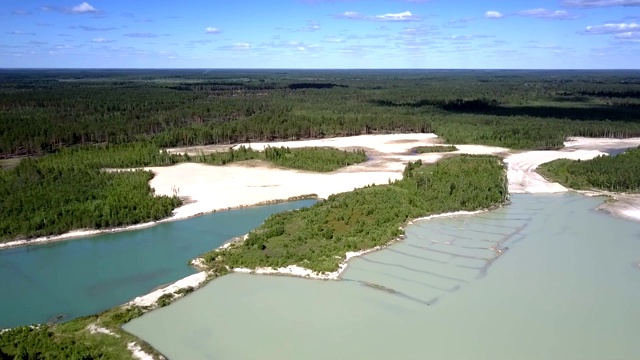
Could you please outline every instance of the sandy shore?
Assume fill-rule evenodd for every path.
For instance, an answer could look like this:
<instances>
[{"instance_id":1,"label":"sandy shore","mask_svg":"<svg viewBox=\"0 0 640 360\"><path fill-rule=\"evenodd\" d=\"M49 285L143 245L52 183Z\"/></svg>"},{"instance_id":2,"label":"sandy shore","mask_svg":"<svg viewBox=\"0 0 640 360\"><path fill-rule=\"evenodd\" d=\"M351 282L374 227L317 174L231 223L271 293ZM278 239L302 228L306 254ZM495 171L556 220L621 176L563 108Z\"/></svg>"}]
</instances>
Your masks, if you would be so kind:
<instances>
[{"instance_id":1,"label":"sandy shore","mask_svg":"<svg viewBox=\"0 0 640 360\"><path fill-rule=\"evenodd\" d=\"M131 305L135 306L148 307L154 305L161 296L167 294L172 294L181 289L185 289L190 287L197 288L207 280L207 274L204 270L179 280L167 286L152 292L143 296L137 297L125 305Z\"/></svg>"},{"instance_id":2,"label":"sandy shore","mask_svg":"<svg viewBox=\"0 0 640 360\"><path fill-rule=\"evenodd\" d=\"M149 184L158 194L172 196L177 189L179 196L189 198L190 202L176 209L171 217L160 221L107 230L80 230L57 236L50 236L29 240L19 240L0 244L0 249L89 236L107 232L123 231L148 227L164 221L178 220L212 212L255 205L276 200L285 200L305 194L316 194L321 198L373 184L384 184L401 178L406 162L420 160L426 163L433 163L450 154L489 154L505 156L510 193L549 193L569 191L564 186L546 180L534 171L540 164L562 158L587 160L611 150L640 146L640 138L624 139L590 138L571 138L565 144L567 148L556 151L536 151L516 152L505 148L476 145L456 145L458 152L414 154L410 151L415 147L443 143L435 134L391 134L387 135L370 135L287 142L236 144L235 148L244 145L260 150L267 146L296 148L303 147L333 147L346 150L364 149L370 159L364 163L353 165L331 173L315 173L278 168L262 161L252 161L221 166L187 163L165 167L145 167L156 174ZM174 153L196 153L202 148L209 152L223 150L230 146L217 147L198 147L169 149ZM616 211L624 216L640 219L640 215L632 207ZM630 199L633 204L640 204L636 199Z\"/></svg>"}]
</instances>

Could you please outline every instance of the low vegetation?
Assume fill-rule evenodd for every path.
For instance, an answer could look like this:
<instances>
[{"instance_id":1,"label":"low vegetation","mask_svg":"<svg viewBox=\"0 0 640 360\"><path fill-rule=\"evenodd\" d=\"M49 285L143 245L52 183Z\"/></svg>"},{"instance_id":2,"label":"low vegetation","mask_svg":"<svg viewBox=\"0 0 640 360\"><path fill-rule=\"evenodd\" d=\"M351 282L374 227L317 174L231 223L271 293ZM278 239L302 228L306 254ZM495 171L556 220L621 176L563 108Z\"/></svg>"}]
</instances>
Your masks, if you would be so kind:
<instances>
[{"instance_id":1,"label":"low vegetation","mask_svg":"<svg viewBox=\"0 0 640 360\"><path fill-rule=\"evenodd\" d=\"M386 185L365 187L351 192L334 195L309 208L273 215L261 226L250 233L246 241L223 251L214 251L204 255L207 263L217 269L227 266L231 268L280 267L291 265L299 265L315 271L326 272L335 271L343 260L346 252L368 249L384 244L404 233L401 227L407 220L431 214L462 210L476 210L489 208L505 202L507 198L507 186L503 167L498 158L486 156L459 156L424 167L421 162L411 163L405 169L403 179Z\"/></svg>"},{"instance_id":2,"label":"low vegetation","mask_svg":"<svg viewBox=\"0 0 640 360\"><path fill-rule=\"evenodd\" d=\"M604 155L585 161L577 161L564 159L556 160L542 165L537 169L542 175L549 179L560 183L570 188L577 189L595 189L619 192L640 192L640 186L640 147L612 157Z\"/></svg>"},{"instance_id":3,"label":"low vegetation","mask_svg":"<svg viewBox=\"0 0 640 360\"><path fill-rule=\"evenodd\" d=\"M434 145L432 146L421 146L413 148L412 151L419 154L426 153L430 153L451 152L459 150L456 146L452 145Z\"/></svg>"},{"instance_id":4,"label":"low vegetation","mask_svg":"<svg viewBox=\"0 0 640 360\"><path fill-rule=\"evenodd\" d=\"M79 359L132 359L131 351L126 346L133 341L144 349L145 353L158 354L152 347L134 336L123 331L120 326L143 313L142 309L135 307L126 308L119 307L100 314L79 318L62 324L52 325L24 326L5 331L0 334L0 359L30 359L39 360L50 359L54 360ZM110 334L92 331L92 327L110 331Z\"/></svg>"}]
</instances>

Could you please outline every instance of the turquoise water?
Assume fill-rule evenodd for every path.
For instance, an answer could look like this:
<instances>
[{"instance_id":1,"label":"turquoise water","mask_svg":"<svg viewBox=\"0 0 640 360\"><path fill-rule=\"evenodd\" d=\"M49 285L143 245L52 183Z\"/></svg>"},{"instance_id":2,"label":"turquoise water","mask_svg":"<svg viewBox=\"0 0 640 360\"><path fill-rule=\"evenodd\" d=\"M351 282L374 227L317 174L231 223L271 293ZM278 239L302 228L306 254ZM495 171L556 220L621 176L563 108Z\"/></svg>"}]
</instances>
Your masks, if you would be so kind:
<instances>
[{"instance_id":1,"label":"turquoise water","mask_svg":"<svg viewBox=\"0 0 640 360\"><path fill-rule=\"evenodd\" d=\"M318 281L286 277L233 274L218 279L170 306L151 312L125 325L125 329L141 337L171 359L444 359L517 359L522 360L637 359L640 352L638 337L640 286L640 224L618 219L594 210L603 200L572 194L553 195L513 195L511 206L478 215L420 221L407 229L407 239L384 250L353 260L340 282Z\"/></svg>"},{"instance_id":2,"label":"turquoise water","mask_svg":"<svg viewBox=\"0 0 640 360\"><path fill-rule=\"evenodd\" d=\"M315 199L214 213L186 220L164 223L145 229L103 235L42 245L0 250L0 274L2 294L0 298L0 329L28 324L45 322L56 316L64 316L63 320L99 312L126 302L148 292L161 285L172 282L196 272L188 263L190 259L219 246L231 238L245 234L259 225L271 214L312 205Z\"/></svg>"}]
</instances>

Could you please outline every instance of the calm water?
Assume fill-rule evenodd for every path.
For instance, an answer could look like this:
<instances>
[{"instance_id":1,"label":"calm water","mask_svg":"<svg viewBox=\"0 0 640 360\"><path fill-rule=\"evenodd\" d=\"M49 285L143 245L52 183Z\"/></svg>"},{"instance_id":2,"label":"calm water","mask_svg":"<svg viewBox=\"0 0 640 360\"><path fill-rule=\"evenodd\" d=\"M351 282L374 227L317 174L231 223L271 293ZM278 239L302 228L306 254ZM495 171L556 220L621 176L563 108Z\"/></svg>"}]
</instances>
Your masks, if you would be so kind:
<instances>
[{"instance_id":1,"label":"calm water","mask_svg":"<svg viewBox=\"0 0 640 360\"><path fill-rule=\"evenodd\" d=\"M215 213L187 220L163 223L146 229L116 233L38 246L17 248L0 251L0 328L45 322L55 316L63 315L65 320L102 311L130 300L164 284L172 282L196 272L188 263L190 259L219 246L231 238L245 234L262 223L270 214L312 205L316 200L301 201Z\"/></svg>"},{"instance_id":2,"label":"calm water","mask_svg":"<svg viewBox=\"0 0 640 360\"><path fill-rule=\"evenodd\" d=\"M617 219L593 210L602 200L571 194L558 195L513 195L513 205L485 214L418 222L407 229L408 239L385 250L354 260L344 275L346 281L331 282L282 277L234 274L220 278L168 307L154 311L126 325L126 329L141 337L172 359L321 359L336 358L375 359L562 359L637 359L640 352L639 331L640 269L640 224Z\"/></svg>"}]
</instances>

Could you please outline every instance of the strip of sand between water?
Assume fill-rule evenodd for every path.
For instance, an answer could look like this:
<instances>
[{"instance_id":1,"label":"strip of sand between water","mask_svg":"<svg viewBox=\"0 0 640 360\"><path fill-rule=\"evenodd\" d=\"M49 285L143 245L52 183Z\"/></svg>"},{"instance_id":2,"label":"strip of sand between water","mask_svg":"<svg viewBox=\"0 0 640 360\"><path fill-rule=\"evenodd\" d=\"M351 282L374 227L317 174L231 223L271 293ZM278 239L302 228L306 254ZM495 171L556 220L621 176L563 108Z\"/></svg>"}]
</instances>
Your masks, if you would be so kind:
<instances>
[{"instance_id":1,"label":"strip of sand between water","mask_svg":"<svg viewBox=\"0 0 640 360\"><path fill-rule=\"evenodd\" d=\"M307 147L314 146L327 146L345 150L357 148L364 149L369 157L367 162L350 166L331 173L313 173L262 166L246 166L239 164L220 166L186 163L165 167L150 167L145 169L154 172L155 176L149 183L158 195L174 196L174 190L179 189L179 196L193 200L176 209L171 217L157 221L111 229L89 230L75 230L65 234L41 237L29 240L25 239L0 243L0 249L30 245L35 245L108 233L141 229L169 221L181 220L214 212L294 200L307 194L317 194L317 198L322 199L334 194L373 184L383 184L400 179L407 161L421 160L426 163L434 163L446 155L461 154L505 155L510 193L548 193L565 192L570 190L559 184L548 181L534 171L540 164L562 158L586 160L605 154L605 150L615 148L628 148L640 145L640 138L620 139L598 138L568 138L564 149L552 151L530 151L518 152L503 148L479 145L455 145L459 150L449 153L432 153L408 155L414 147L437 144L443 142L434 134L413 134L368 135L288 142L241 144L259 149L269 146ZM633 220L640 220L640 198L630 197L624 201L631 206L620 205L609 212ZM181 149L173 149L173 152L180 153Z\"/></svg>"}]
</instances>

